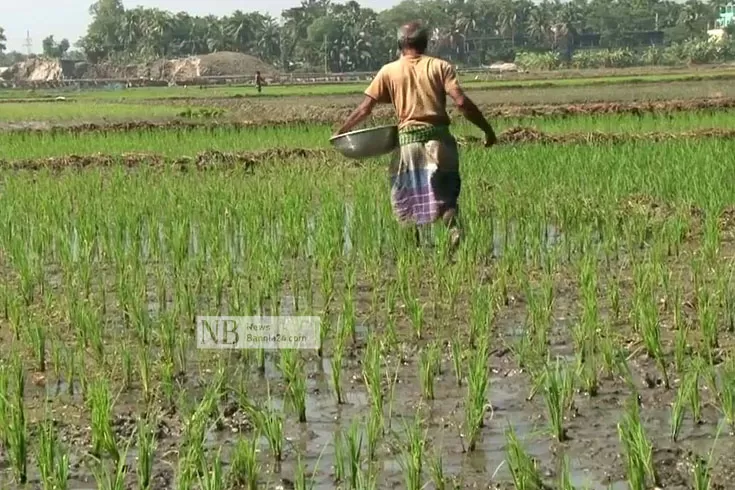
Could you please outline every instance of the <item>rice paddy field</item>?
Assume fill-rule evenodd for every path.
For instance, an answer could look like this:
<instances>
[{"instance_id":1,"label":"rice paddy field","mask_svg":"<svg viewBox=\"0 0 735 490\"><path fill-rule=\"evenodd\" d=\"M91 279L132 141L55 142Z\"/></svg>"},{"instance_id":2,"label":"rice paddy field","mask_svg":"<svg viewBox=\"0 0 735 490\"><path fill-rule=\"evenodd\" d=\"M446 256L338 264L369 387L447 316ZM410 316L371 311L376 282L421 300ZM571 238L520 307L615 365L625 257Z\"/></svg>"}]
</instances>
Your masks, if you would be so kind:
<instances>
[{"instance_id":1,"label":"rice paddy field","mask_svg":"<svg viewBox=\"0 0 735 490\"><path fill-rule=\"evenodd\" d=\"M81 93L62 102L30 100L30 94L7 92L0 101L0 428L0 482L1 488L135 490L332 489L725 489L735 477L735 162L735 95L730 81L682 79L660 81L519 88L467 87L498 129L500 144L488 149L479 144L481 134L457 117L453 128L461 147L460 221L465 238L452 254L442 226L422 230L419 248L412 232L395 224L390 207L386 158L348 161L327 145L333 129L360 97L320 86L320 95L294 94L169 98L147 89L122 91L115 96ZM283 314L321 317L318 350L198 350L196 316L255 316ZM380 109L370 124L389 122L390 109Z\"/></svg>"}]
</instances>

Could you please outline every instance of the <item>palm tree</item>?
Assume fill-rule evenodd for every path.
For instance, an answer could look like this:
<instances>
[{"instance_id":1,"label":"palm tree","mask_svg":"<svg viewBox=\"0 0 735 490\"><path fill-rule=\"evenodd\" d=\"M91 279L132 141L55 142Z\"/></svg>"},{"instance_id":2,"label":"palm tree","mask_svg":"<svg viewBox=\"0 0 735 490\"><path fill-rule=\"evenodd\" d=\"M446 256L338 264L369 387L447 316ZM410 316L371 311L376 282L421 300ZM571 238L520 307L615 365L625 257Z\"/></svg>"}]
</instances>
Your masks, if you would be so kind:
<instances>
[{"instance_id":1,"label":"palm tree","mask_svg":"<svg viewBox=\"0 0 735 490\"><path fill-rule=\"evenodd\" d=\"M536 45L543 46L547 45L550 37L550 32L551 18L550 13L546 4L542 4L536 6L531 9L528 22L527 33L529 37Z\"/></svg>"},{"instance_id":2,"label":"palm tree","mask_svg":"<svg viewBox=\"0 0 735 490\"><path fill-rule=\"evenodd\" d=\"M259 58L269 62L274 62L280 58L280 48L279 27L275 19L267 15L261 15L255 29L255 52Z\"/></svg>"},{"instance_id":3,"label":"palm tree","mask_svg":"<svg viewBox=\"0 0 735 490\"><path fill-rule=\"evenodd\" d=\"M255 28L253 20L250 14L245 14L241 11L237 10L229 17L223 19L225 26L225 32L232 41L233 45L240 51L247 51L254 41L255 35Z\"/></svg>"},{"instance_id":4,"label":"palm tree","mask_svg":"<svg viewBox=\"0 0 735 490\"><path fill-rule=\"evenodd\" d=\"M169 52L174 30L174 19L170 12L165 11L158 9L147 9L146 15L141 26L143 37L142 53L151 56L166 56Z\"/></svg>"},{"instance_id":5,"label":"palm tree","mask_svg":"<svg viewBox=\"0 0 735 490\"><path fill-rule=\"evenodd\" d=\"M518 19L518 17L515 6L512 0L504 0L501 5L498 20L498 24L499 30L502 36L505 37L509 36L511 39L511 44L515 46L515 36Z\"/></svg>"}]
</instances>

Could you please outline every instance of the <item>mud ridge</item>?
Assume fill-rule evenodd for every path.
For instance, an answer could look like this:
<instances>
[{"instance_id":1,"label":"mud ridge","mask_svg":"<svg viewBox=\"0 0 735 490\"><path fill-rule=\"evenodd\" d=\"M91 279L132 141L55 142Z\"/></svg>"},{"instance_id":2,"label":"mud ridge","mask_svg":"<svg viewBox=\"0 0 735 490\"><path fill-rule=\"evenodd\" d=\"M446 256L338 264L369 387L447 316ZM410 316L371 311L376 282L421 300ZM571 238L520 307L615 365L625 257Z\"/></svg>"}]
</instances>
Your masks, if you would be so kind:
<instances>
[{"instance_id":1,"label":"mud ridge","mask_svg":"<svg viewBox=\"0 0 735 490\"><path fill-rule=\"evenodd\" d=\"M9 169L25 169L29 170L75 168L102 167L122 165L129 167L144 166L168 166L177 167L182 170L193 169L201 170L239 166L250 168L260 163L281 160L308 159L317 158L344 162L337 152L331 149L315 148L275 148L256 152L231 152L205 151L193 156L171 157L154 153L129 153L118 155L97 154L87 155L72 155L46 158L17 160L0 160L0 166ZM573 133L554 135L541 132L532 128L522 127L514 127L499 134L499 145L538 144L616 144L639 141L650 141L655 142L685 139L712 138L728 139L735 138L735 130L711 129L680 133L641 133L635 134L593 133ZM460 146L475 146L483 142L477 137L456 137Z\"/></svg>"},{"instance_id":2,"label":"mud ridge","mask_svg":"<svg viewBox=\"0 0 735 490\"><path fill-rule=\"evenodd\" d=\"M189 169L204 170L211 168L229 168L240 166L247 169L257 164L277 160L305 159L323 157L327 157L331 152L323 149L283 148L279 148L255 152L231 153L227 152L211 151L201 152L195 156L170 157L154 153L129 153L118 155L99 154L85 155L72 155L55 157L9 161L0 159L0 166L11 169L36 170L47 169L86 168L119 166L136 167L140 166L161 167L168 166L185 170Z\"/></svg>"},{"instance_id":3,"label":"mud ridge","mask_svg":"<svg viewBox=\"0 0 735 490\"><path fill-rule=\"evenodd\" d=\"M6 125L3 133L49 133L53 134L99 132L112 133L116 132L156 130L213 130L230 129L235 130L256 127L280 127L292 125L319 124L333 124L342 119L351 111L352 106L344 105L326 105L302 107L297 114L290 114L282 110L274 111L270 104L261 102L239 104L234 101L232 106L225 104L214 104L218 107L233 109L254 118L251 120L239 121L213 120L203 121L176 119L165 121L130 121L111 123L55 124L23 127L22 123ZM550 117L565 117L607 115L622 115L673 114L679 112L710 111L723 111L735 108L735 98L719 98L634 102L604 102L573 104L513 105L504 106L479 104L489 118ZM393 120L392 111L382 109L375 113L374 121L389 123ZM207 99L197 101L197 105L206 105ZM280 114L276 118L271 114Z\"/></svg>"},{"instance_id":4,"label":"mud ridge","mask_svg":"<svg viewBox=\"0 0 735 490\"><path fill-rule=\"evenodd\" d=\"M530 143L553 144L597 144L601 143L616 144L639 141L657 142L684 139L712 138L727 139L735 137L735 130L715 128L676 133L662 132L634 133L614 133L598 132L553 134L545 133L529 127L513 127L502 132L499 137L500 144L526 144ZM481 139L474 137L457 137L459 143L480 143Z\"/></svg>"}]
</instances>

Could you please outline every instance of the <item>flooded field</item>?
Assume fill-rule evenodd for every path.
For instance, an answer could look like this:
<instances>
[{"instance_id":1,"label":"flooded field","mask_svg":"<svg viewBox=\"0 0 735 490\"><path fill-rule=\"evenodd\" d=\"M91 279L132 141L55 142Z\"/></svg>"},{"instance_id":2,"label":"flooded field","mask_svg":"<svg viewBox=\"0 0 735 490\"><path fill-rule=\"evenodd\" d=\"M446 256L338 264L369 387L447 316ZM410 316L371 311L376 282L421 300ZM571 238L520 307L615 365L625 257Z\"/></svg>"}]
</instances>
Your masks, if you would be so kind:
<instances>
[{"instance_id":1,"label":"flooded field","mask_svg":"<svg viewBox=\"0 0 735 490\"><path fill-rule=\"evenodd\" d=\"M418 246L413 233L398 226L391 215L386 159L348 162L326 146L330 125L344 110L325 97L322 119L273 123L141 119L130 124L106 121L58 129L59 114L34 126L18 118L0 133L0 263L4 279L0 285L0 481L3 488L180 490L253 489L626 489L725 489L735 477L735 354L735 249L734 116L729 98L633 104L627 95L617 102L568 106L485 107L502 121L500 146L481 149L471 128L457 125L462 167L461 222L465 239L453 253L442 227L422 230ZM200 349L195 317L277 315L319 316L321 325L315 349ZM247 110L278 107L259 100ZM302 105L319 107L317 100L301 98ZM164 118L178 106L156 112Z\"/></svg>"}]
</instances>

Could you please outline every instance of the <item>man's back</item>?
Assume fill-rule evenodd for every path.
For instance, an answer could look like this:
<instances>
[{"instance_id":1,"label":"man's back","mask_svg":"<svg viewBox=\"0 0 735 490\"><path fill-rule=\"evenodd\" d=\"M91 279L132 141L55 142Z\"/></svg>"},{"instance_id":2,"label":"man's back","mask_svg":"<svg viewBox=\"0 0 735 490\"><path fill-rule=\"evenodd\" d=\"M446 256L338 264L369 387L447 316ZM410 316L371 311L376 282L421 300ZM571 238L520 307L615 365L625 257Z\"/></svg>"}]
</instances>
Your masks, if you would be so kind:
<instances>
[{"instance_id":1,"label":"man's back","mask_svg":"<svg viewBox=\"0 0 735 490\"><path fill-rule=\"evenodd\" d=\"M394 104L399 121L399 130L411 126L419 126L432 125L436 126L449 125L450 121L446 108L446 97L448 90L458 83L454 68L447 61L425 55L405 56L382 67L365 93L378 102Z\"/></svg>"}]
</instances>

